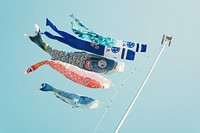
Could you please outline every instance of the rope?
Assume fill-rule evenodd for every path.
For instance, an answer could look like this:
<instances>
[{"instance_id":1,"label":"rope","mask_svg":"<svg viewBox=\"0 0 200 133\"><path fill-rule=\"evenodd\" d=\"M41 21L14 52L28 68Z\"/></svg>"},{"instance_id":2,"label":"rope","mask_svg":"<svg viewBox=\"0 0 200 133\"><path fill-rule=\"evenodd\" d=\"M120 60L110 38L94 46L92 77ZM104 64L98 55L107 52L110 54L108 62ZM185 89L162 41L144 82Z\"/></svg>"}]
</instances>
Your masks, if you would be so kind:
<instances>
[{"instance_id":1,"label":"rope","mask_svg":"<svg viewBox=\"0 0 200 133\"><path fill-rule=\"evenodd\" d=\"M134 68L131 69L130 73L126 78L126 79L122 81L118 88L114 85L114 87L117 91L115 93L112 97L109 103L103 113L94 130L93 133L97 133L96 132L98 129L105 116L109 109L112 103L116 97L119 93L120 90L131 76L133 75L137 68L138 68L150 57L148 56L144 59L146 60L144 60Z\"/></svg>"},{"instance_id":2,"label":"rope","mask_svg":"<svg viewBox=\"0 0 200 133\"><path fill-rule=\"evenodd\" d=\"M129 113L136 101L140 93L144 87L153 70L161 55L166 45L163 45L162 49L160 50L159 54L156 59L150 70L147 75L140 88L136 94L134 98L128 108L124 115L120 121L117 127L116 128L114 133L118 133L118 132L122 125Z\"/></svg>"}]
</instances>

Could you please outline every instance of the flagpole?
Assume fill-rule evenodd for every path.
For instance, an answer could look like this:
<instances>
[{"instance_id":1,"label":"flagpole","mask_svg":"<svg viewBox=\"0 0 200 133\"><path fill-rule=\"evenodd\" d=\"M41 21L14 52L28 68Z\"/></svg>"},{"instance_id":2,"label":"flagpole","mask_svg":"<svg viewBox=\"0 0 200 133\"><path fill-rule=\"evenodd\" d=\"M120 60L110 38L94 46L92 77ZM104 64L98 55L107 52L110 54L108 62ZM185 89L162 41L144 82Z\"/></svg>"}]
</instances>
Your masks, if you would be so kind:
<instances>
[{"instance_id":1,"label":"flagpole","mask_svg":"<svg viewBox=\"0 0 200 133\"><path fill-rule=\"evenodd\" d=\"M151 68L148 73L146 77L138 91L135 96L128 108L127 110L120 121L115 130L114 133L118 133L118 132L125 120L129 113L136 101L138 97L145 85L153 70L157 63L165 48L168 42L168 46L170 46L172 40L172 36L166 36L164 33L161 44L164 44L157 57Z\"/></svg>"}]
</instances>

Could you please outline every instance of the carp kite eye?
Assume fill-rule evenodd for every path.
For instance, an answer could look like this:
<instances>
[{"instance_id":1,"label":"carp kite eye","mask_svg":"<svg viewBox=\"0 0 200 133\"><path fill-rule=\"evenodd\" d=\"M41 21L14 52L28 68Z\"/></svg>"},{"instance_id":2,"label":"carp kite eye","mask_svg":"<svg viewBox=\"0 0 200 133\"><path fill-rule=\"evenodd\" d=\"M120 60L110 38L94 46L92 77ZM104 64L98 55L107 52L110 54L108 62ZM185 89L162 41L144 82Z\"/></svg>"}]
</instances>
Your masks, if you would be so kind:
<instances>
[{"instance_id":1,"label":"carp kite eye","mask_svg":"<svg viewBox=\"0 0 200 133\"><path fill-rule=\"evenodd\" d=\"M105 68L107 64L106 61L102 60L101 59L98 63L98 66L101 68Z\"/></svg>"},{"instance_id":2,"label":"carp kite eye","mask_svg":"<svg viewBox=\"0 0 200 133\"><path fill-rule=\"evenodd\" d=\"M89 79L85 79L84 84L84 85L88 85L87 84L89 81Z\"/></svg>"},{"instance_id":3,"label":"carp kite eye","mask_svg":"<svg viewBox=\"0 0 200 133\"><path fill-rule=\"evenodd\" d=\"M44 83L40 85L43 87L45 87L46 84Z\"/></svg>"},{"instance_id":4,"label":"carp kite eye","mask_svg":"<svg viewBox=\"0 0 200 133\"><path fill-rule=\"evenodd\" d=\"M86 100L87 101L89 101L91 99L87 97Z\"/></svg>"}]
</instances>

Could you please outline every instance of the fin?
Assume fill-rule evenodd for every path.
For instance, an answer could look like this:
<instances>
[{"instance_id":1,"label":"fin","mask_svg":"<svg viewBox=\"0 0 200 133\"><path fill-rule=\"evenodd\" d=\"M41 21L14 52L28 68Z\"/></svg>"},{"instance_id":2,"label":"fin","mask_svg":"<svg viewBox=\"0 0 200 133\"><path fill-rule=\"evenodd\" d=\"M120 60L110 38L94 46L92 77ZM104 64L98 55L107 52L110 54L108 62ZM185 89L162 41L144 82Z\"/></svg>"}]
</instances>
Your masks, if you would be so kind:
<instances>
[{"instance_id":1,"label":"fin","mask_svg":"<svg viewBox=\"0 0 200 133\"><path fill-rule=\"evenodd\" d=\"M74 105L73 104L72 108L78 108L78 106Z\"/></svg>"},{"instance_id":2,"label":"fin","mask_svg":"<svg viewBox=\"0 0 200 133\"><path fill-rule=\"evenodd\" d=\"M53 93L57 96L55 97L65 102L66 103L71 104L69 102L64 99L62 99L64 98L57 93L55 92Z\"/></svg>"},{"instance_id":3,"label":"fin","mask_svg":"<svg viewBox=\"0 0 200 133\"><path fill-rule=\"evenodd\" d=\"M60 99L60 97L56 95L57 96L55 97Z\"/></svg>"},{"instance_id":4,"label":"fin","mask_svg":"<svg viewBox=\"0 0 200 133\"><path fill-rule=\"evenodd\" d=\"M73 104L72 108L79 108L79 106L77 106L78 102L78 99L74 99L74 106Z\"/></svg>"},{"instance_id":5,"label":"fin","mask_svg":"<svg viewBox=\"0 0 200 133\"><path fill-rule=\"evenodd\" d=\"M35 25L35 35L34 36L30 36L26 34L23 35L27 37L30 39L30 40L36 44L45 51L48 52L47 50L48 44L45 43L42 38L41 35L39 26L36 24Z\"/></svg>"},{"instance_id":6,"label":"fin","mask_svg":"<svg viewBox=\"0 0 200 133\"><path fill-rule=\"evenodd\" d=\"M74 103L77 107L78 101L78 99L74 99Z\"/></svg>"},{"instance_id":7,"label":"fin","mask_svg":"<svg viewBox=\"0 0 200 133\"><path fill-rule=\"evenodd\" d=\"M53 23L51 23L51 22L47 17L46 20L46 26L53 25Z\"/></svg>"},{"instance_id":8,"label":"fin","mask_svg":"<svg viewBox=\"0 0 200 133\"><path fill-rule=\"evenodd\" d=\"M117 62L116 69L115 67L114 71L119 72L124 72L125 66L126 65L122 62Z\"/></svg>"},{"instance_id":9,"label":"fin","mask_svg":"<svg viewBox=\"0 0 200 133\"><path fill-rule=\"evenodd\" d=\"M54 89L51 85L44 83L42 84L42 88L39 89L42 91L54 91Z\"/></svg>"}]
</instances>

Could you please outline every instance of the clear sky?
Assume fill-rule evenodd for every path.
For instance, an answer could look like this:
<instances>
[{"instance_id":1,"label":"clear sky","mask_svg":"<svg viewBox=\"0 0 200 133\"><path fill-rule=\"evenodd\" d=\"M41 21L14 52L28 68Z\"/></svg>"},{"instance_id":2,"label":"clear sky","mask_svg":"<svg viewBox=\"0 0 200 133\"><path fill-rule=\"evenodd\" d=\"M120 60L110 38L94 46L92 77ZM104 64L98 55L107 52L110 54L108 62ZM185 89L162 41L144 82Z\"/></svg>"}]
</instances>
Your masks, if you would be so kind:
<instances>
[{"instance_id":1,"label":"clear sky","mask_svg":"<svg viewBox=\"0 0 200 133\"><path fill-rule=\"evenodd\" d=\"M200 26L200 0L194 0L108 0L76 0L70 1L66 0L54 1L29 0L29 1L22 0L16 1L7 0L1 3L0 8L1 48L0 57L1 61L0 70L1 77L0 115L0 133L47 133L64 132L72 133L85 132L89 133L93 131L113 95L116 91L116 86L120 85L124 78L130 73L130 69L136 67L138 68L122 88L104 118L97 131L99 133L109 133L113 132L136 92L140 86L157 55L160 48L160 43L163 33L170 34L174 37L171 47L167 47L161 57L145 87L122 127L119 133L126 133L130 132L139 133L200 133L200 81L200 51L199 53L200 45L198 41ZM42 51L38 47L22 35L25 33L32 35L34 34L34 24L37 23L41 28L41 30L46 30L45 22L46 16L50 19L60 28L72 33L70 29L70 19L69 15L72 13L84 23L87 27L100 34L118 39L126 40L144 43L148 43L148 53L136 56L136 60L132 62L123 61L126 65L126 72L103 76L112 80L114 85L110 88L106 90L92 90L74 83L52 69L48 66L41 67L37 72L28 75L24 75L24 71L30 66L35 63L46 59L50 59L50 56ZM92 110L86 109L74 109L69 105L56 98L52 93L47 93L39 91L40 84L44 82L62 90L69 92L81 94L93 97L101 101L101 108ZM55 48L67 51L76 51L76 50L57 42L44 37L45 41ZM140 67L136 66L146 58L144 57L149 56L148 60L143 63Z\"/></svg>"}]
</instances>

